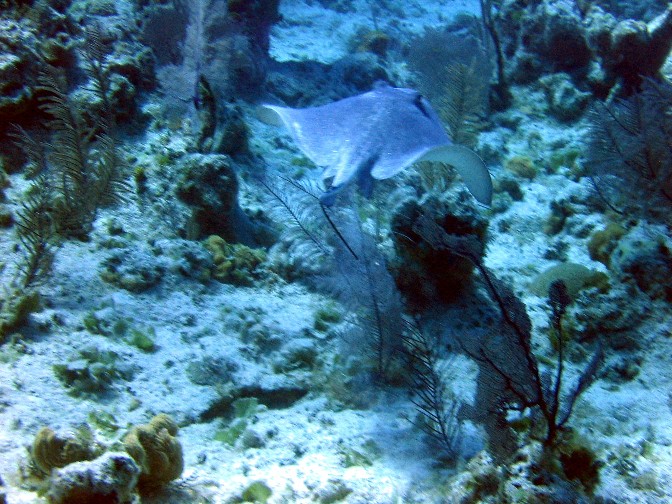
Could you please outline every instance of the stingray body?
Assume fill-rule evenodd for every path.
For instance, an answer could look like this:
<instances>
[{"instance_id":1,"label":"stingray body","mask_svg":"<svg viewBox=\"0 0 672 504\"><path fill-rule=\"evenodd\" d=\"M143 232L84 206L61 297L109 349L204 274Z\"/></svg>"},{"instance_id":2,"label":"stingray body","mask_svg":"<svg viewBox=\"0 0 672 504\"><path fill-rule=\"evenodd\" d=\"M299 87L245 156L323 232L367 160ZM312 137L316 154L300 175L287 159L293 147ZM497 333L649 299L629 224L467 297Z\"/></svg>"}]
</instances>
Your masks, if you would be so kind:
<instances>
[{"instance_id":1,"label":"stingray body","mask_svg":"<svg viewBox=\"0 0 672 504\"><path fill-rule=\"evenodd\" d=\"M372 91L317 107L298 109L269 105L262 106L259 117L267 123L286 126L305 155L324 170L322 177L328 189L321 199L322 203L328 206L334 203L337 193L352 182L357 182L362 192L368 196L372 189L373 179L385 179L393 176L411 164L421 161L443 162L454 166L475 198L484 205L490 205L492 196L492 185L489 173L482 160L470 149L453 143L428 101L415 90L379 84Z\"/></svg>"}]
</instances>

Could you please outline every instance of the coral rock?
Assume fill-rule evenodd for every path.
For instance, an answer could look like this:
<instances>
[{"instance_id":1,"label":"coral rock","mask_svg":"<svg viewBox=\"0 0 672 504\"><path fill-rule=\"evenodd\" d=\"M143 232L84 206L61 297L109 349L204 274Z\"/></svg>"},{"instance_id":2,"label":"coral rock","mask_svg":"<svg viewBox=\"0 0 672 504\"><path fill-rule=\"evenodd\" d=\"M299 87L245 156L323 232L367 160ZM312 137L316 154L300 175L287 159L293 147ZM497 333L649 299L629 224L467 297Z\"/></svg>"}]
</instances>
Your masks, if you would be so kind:
<instances>
[{"instance_id":1,"label":"coral rock","mask_svg":"<svg viewBox=\"0 0 672 504\"><path fill-rule=\"evenodd\" d=\"M634 281L638 288L653 298L672 302L672 243L663 230L639 225L622 237L611 255L611 263L612 269L626 280Z\"/></svg>"},{"instance_id":2,"label":"coral rock","mask_svg":"<svg viewBox=\"0 0 672 504\"><path fill-rule=\"evenodd\" d=\"M48 498L50 504L130 504L136 501L134 491L140 470L132 458L123 453L109 452L92 461L74 463L63 469L56 471L51 481Z\"/></svg>"},{"instance_id":3,"label":"coral rock","mask_svg":"<svg viewBox=\"0 0 672 504\"><path fill-rule=\"evenodd\" d=\"M238 199L239 182L229 157L224 155L202 155L196 154L186 158L180 169L183 175L177 190L178 197L193 209L194 220L198 227L200 236L207 236L213 234L222 236L227 242L232 243L240 242L250 244L254 243L254 227L239 206Z\"/></svg>"},{"instance_id":4,"label":"coral rock","mask_svg":"<svg viewBox=\"0 0 672 504\"><path fill-rule=\"evenodd\" d=\"M420 307L437 300L450 301L459 296L471 283L473 265L469 260L445 250L434 250L415 233L412 228L414 222L423 214L435 220L447 233L462 236L472 235L484 242L487 228L487 220L472 206L460 204L459 195L452 195L453 201L446 201L450 197L444 195L443 201L432 197L420 201L408 200L400 205L395 211L392 221L393 236L397 257L392 267L397 285L410 302Z\"/></svg>"},{"instance_id":5,"label":"coral rock","mask_svg":"<svg viewBox=\"0 0 672 504\"><path fill-rule=\"evenodd\" d=\"M558 119L562 121L571 121L579 118L586 109L590 101L590 93L580 91L572 81L569 75L565 73L559 73L543 77L540 82L544 89L550 113Z\"/></svg>"}]
</instances>

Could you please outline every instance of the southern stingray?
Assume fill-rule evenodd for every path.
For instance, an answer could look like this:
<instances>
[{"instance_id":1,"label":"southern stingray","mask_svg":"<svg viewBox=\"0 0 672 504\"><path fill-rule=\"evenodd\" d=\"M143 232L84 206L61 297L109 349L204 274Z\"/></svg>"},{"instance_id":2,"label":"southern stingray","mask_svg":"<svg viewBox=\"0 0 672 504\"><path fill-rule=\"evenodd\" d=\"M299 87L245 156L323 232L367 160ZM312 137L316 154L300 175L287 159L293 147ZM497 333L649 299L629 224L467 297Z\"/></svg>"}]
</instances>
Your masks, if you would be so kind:
<instances>
[{"instance_id":1,"label":"southern stingray","mask_svg":"<svg viewBox=\"0 0 672 504\"><path fill-rule=\"evenodd\" d=\"M322 204L328 206L333 204L338 193L351 182L356 181L362 193L368 197L371 193L374 179L390 178L408 166L421 161L445 162L455 167L472 195L482 204L490 205L492 197L492 182L487 168L478 155L466 147L453 143L428 101L416 90L392 87L381 82L371 91L321 106L301 109L264 105L260 108L259 118L270 124L286 126L305 155L324 170L322 177L328 190L320 198Z\"/></svg>"}]
</instances>

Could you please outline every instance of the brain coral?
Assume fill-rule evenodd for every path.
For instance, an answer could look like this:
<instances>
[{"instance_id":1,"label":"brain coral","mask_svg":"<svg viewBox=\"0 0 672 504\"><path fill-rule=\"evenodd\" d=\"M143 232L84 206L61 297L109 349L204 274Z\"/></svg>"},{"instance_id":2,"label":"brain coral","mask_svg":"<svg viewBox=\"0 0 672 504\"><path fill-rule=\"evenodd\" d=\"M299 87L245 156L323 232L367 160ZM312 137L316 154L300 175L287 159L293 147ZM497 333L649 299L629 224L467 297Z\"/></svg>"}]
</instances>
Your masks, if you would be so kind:
<instances>
[{"instance_id":1,"label":"brain coral","mask_svg":"<svg viewBox=\"0 0 672 504\"><path fill-rule=\"evenodd\" d=\"M95 456L92 436L89 430L83 428L75 432L66 435L57 433L48 427L43 427L37 434L33 443L31 453L33 460L39 469L48 474L55 468L61 468L74 462L89 460Z\"/></svg>"},{"instance_id":2,"label":"brain coral","mask_svg":"<svg viewBox=\"0 0 672 504\"><path fill-rule=\"evenodd\" d=\"M147 424L133 427L124 439L125 450L130 454L140 467L142 471L138 482L139 488L154 488L163 486L180 476L184 466L182 448L176 437L178 427L168 414L158 414Z\"/></svg>"}]
</instances>

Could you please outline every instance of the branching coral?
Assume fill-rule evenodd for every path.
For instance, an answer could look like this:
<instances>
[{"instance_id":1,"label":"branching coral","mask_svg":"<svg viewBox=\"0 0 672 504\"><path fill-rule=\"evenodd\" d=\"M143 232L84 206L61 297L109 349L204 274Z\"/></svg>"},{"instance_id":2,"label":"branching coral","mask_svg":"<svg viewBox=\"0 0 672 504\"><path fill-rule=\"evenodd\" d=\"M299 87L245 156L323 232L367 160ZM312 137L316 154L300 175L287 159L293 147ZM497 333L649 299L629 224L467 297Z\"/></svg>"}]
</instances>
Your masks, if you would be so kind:
<instances>
[{"instance_id":1,"label":"branching coral","mask_svg":"<svg viewBox=\"0 0 672 504\"><path fill-rule=\"evenodd\" d=\"M452 62L446 66L443 79L444 84L443 91L435 101L439 115L449 129L452 140L456 143L468 146L472 148L476 145L478 125L487 110L487 81L484 81L476 61L472 60L469 64L460 62Z\"/></svg>"},{"instance_id":2,"label":"branching coral","mask_svg":"<svg viewBox=\"0 0 672 504\"><path fill-rule=\"evenodd\" d=\"M473 147L475 143L475 131L479 121L488 107L489 82L492 66L482 40L472 35L466 35L430 29L412 43L408 58L409 66L420 75L419 88L437 108L437 112L448 127L455 142ZM475 26L471 25L467 27L473 30Z\"/></svg>"},{"instance_id":3,"label":"branching coral","mask_svg":"<svg viewBox=\"0 0 672 504\"><path fill-rule=\"evenodd\" d=\"M281 177L280 184L263 183L275 199L276 210L288 224L293 237L300 237L295 241L303 254L321 261L322 270L311 280L333 294L358 314L357 321L357 330L363 333L355 339L364 343L373 358L376 378L385 381L392 379L392 365L399 353L401 346L401 298L387 267L386 261L378 249L374 238L364 230L358 216L352 211L328 209L320 204L319 197L310 187Z\"/></svg>"},{"instance_id":4,"label":"branching coral","mask_svg":"<svg viewBox=\"0 0 672 504\"><path fill-rule=\"evenodd\" d=\"M393 372L395 363L400 355L402 327L402 302L400 293L395 287L393 278L388 269L385 259L377 248L375 240L362 229L361 223L350 221L343 226L343 244L349 244L346 250L345 245L337 247L334 259L338 275L331 274L331 287L340 294L341 301L353 310L359 312L359 328L363 333L361 337L374 357L375 367L375 375L378 380L390 382L394 380Z\"/></svg>"},{"instance_id":5,"label":"branching coral","mask_svg":"<svg viewBox=\"0 0 672 504\"><path fill-rule=\"evenodd\" d=\"M53 199L53 191L50 180L44 173L40 173L36 178L31 192L27 194L17 214L17 231L22 247L23 257L18 266L20 287L24 289L32 287L47 276L51 271L52 264L56 247L56 231L51 212Z\"/></svg>"},{"instance_id":6,"label":"branching coral","mask_svg":"<svg viewBox=\"0 0 672 504\"><path fill-rule=\"evenodd\" d=\"M52 67L46 67L39 79L41 108L50 118L45 125L48 131L47 140L33 136L20 127L15 128L13 136L28 158L27 174L34 179L17 215L17 234L22 247L22 257L17 266L17 274L6 300L0 300L3 312L7 312L11 299L25 296L20 290L32 288L50 273L58 237L86 238L99 207L122 201L127 186L121 175L121 164L112 133L112 115L109 100L109 75L97 28L88 28L85 53L86 67L95 94L102 103L99 121L89 129L79 109L70 98L63 73Z\"/></svg>"}]
</instances>

